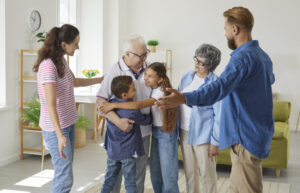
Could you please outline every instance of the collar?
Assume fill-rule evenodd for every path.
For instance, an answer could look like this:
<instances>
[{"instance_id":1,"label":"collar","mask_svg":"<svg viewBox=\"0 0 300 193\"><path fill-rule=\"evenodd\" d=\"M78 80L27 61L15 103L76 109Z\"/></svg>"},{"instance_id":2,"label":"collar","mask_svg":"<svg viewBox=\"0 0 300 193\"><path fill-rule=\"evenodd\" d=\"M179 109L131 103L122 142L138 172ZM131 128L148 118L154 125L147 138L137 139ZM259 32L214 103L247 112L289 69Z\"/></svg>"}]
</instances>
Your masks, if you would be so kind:
<instances>
[{"instance_id":1,"label":"collar","mask_svg":"<svg viewBox=\"0 0 300 193\"><path fill-rule=\"evenodd\" d=\"M146 61L140 69L138 74L136 73L128 67L125 63L123 57L125 56L122 56L118 62L119 68L123 71L132 71L130 72L134 75L135 79L138 79L139 75L140 75L144 72L147 67L147 65Z\"/></svg>"},{"instance_id":2,"label":"collar","mask_svg":"<svg viewBox=\"0 0 300 193\"><path fill-rule=\"evenodd\" d=\"M233 55L241 51L246 48L251 47L255 47L259 46L258 40L252 40L250 41L249 41L243 44L237 48L233 51L232 51L230 55L232 56Z\"/></svg>"},{"instance_id":3,"label":"collar","mask_svg":"<svg viewBox=\"0 0 300 193\"><path fill-rule=\"evenodd\" d=\"M213 72L209 72L208 74L204 79L204 81L205 83L209 81L210 80L212 80L214 76ZM190 74L189 79L190 77L190 81L192 81L195 75L196 76L197 76L195 71L193 70Z\"/></svg>"}]
</instances>

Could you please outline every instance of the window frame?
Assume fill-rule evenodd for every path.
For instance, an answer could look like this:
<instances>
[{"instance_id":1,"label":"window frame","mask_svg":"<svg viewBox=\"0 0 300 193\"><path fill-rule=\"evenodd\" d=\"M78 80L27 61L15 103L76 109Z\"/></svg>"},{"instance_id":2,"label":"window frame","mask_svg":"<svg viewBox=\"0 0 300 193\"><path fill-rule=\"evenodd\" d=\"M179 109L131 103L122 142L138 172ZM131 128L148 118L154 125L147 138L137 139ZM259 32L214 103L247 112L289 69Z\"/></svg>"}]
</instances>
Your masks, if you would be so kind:
<instances>
[{"instance_id":1,"label":"window frame","mask_svg":"<svg viewBox=\"0 0 300 193\"><path fill-rule=\"evenodd\" d=\"M79 0L74 0L76 1L76 5L75 12L76 18L75 23L70 22L70 13L68 16L68 21L66 22L62 22L61 19L60 10L61 12L61 1L63 0L57 0L57 26L61 26L66 23L69 24L76 26L79 30L79 20L80 14L78 4L79 6ZM72 62L71 60L76 60L74 61L75 65L75 68L71 68L74 66L72 65L70 65L71 70L72 70L76 77L77 76L79 75L79 66L78 61L80 60L79 58L80 56L76 51L73 57L69 57L69 61ZM71 1L75 1L73 0L67 0L68 2L68 13L72 12L71 11L70 4Z\"/></svg>"}]
</instances>

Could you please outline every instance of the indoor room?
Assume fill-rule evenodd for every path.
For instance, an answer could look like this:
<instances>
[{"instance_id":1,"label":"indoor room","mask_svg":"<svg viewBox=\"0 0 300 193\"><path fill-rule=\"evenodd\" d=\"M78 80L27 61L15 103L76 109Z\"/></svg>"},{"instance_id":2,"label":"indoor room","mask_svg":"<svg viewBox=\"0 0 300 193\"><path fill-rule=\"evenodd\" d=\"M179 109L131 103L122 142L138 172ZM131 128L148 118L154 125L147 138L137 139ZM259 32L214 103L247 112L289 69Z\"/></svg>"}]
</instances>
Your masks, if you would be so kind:
<instances>
[{"instance_id":1,"label":"indoor room","mask_svg":"<svg viewBox=\"0 0 300 193\"><path fill-rule=\"evenodd\" d=\"M300 19L300 2L296 0L281 1L239 0L218 1L190 0L68 0L0 0L0 183L0 193L35 193L58 192L88 193L105 192L104 184L112 181L108 176L110 171L109 164L123 165L123 155L134 149L130 159L135 168L133 178L139 179L140 156L144 159L143 173L145 180L133 185L138 192L152 193L165 192L177 193L208 192L225 193L230 192L233 182L258 184L244 178L258 179L264 193L297 193L300 188L300 135L299 131L300 109L300 93L298 89L300 69L300 28L298 24ZM236 144L254 160L258 160L258 164L252 162L262 179L231 170ZM228 14L242 14L237 12L224 12L234 7L242 7L246 14L252 14L254 19L249 28L238 20L232 20ZM113 89L111 86L118 75L131 76L129 84L135 87L134 96L129 96L129 90ZM213 162L214 190L205 190L207 177L200 175L208 166L203 164L202 157ZM123 141L113 146L112 138L116 136L112 128L117 129L127 136L134 131L134 143L121 149ZM161 187L166 189L166 182L174 176L176 190L161 190L154 188L157 177L155 171L160 163ZM61 56L57 63L50 60L52 77L39 73L45 59L51 57L45 53L47 49L54 57ZM59 170L68 177L71 190L54 190L54 180L66 182L55 174ZM187 75L201 73L204 68L206 75L193 87L186 83ZM65 163L71 157L69 174L53 164L54 159ZM119 192L129 192L129 174L123 178ZM168 148L159 146L162 135L174 140ZM60 131L71 127L73 137L71 141ZM151 122L131 121L131 113L139 113L135 117L147 119ZM246 55L245 46L254 49L249 43L255 44L258 49ZM153 64L164 68L164 75L160 76ZM188 176L188 170L193 164L196 177ZM50 130L56 140L53 148L50 143ZM63 155L70 143L72 147L65 160ZM194 149L200 147L205 150L204 156ZM162 90L171 86L180 92ZM115 175L113 188L117 187L119 180ZM193 189L188 181L195 181L197 188ZM129 105L120 108L120 103L125 101ZM131 108L132 101L142 101ZM193 122L203 126L193 129ZM171 131L165 131L165 125L170 125ZM170 157L171 146L175 153ZM158 78L151 80L151 73ZM206 115L211 117L204 124ZM74 113L62 116L63 112ZM263 67L258 61L268 65ZM236 57L249 57L242 60ZM64 29L74 31L66 33ZM156 140L156 131L160 133ZM190 154L185 148L191 148ZM245 65L238 65L239 60ZM252 70L252 63L257 67Z\"/></svg>"}]
</instances>

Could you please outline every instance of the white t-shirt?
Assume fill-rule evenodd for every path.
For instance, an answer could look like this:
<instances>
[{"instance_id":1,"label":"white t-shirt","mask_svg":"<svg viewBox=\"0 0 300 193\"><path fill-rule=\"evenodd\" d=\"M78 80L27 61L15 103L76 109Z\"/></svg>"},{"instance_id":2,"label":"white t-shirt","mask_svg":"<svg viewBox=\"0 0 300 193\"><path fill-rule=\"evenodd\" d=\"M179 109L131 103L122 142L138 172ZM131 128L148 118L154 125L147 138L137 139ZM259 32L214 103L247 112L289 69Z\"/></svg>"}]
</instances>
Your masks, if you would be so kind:
<instances>
[{"instance_id":1,"label":"white t-shirt","mask_svg":"<svg viewBox=\"0 0 300 193\"><path fill-rule=\"evenodd\" d=\"M189 126L191 113L192 108L186 105L187 104L183 104L181 105L180 106L181 126L181 128L187 131L189 130ZM196 90L203 84L205 79L203 78L201 78L195 74L192 82L186 87L182 90L182 94L184 92L190 92L194 90Z\"/></svg>"},{"instance_id":2,"label":"white t-shirt","mask_svg":"<svg viewBox=\"0 0 300 193\"><path fill-rule=\"evenodd\" d=\"M162 110L161 110L154 105L150 107L152 108L151 109L153 120L153 125L157 127L162 127L163 124L162 119ZM161 89L163 88L159 87L157 88L152 90L151 98L155 98L153 99L157 100L162 97L164 96L164 92Z\"/></svg>"}]
</instances>

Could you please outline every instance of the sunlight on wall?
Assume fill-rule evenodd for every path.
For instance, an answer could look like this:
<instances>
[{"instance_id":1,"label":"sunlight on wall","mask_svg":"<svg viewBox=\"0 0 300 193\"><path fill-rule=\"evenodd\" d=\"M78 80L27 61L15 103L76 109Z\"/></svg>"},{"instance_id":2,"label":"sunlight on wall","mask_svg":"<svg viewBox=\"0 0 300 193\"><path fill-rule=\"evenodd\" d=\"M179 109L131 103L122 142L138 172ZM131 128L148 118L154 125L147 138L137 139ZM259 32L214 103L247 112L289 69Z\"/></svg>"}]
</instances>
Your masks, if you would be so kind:
<instances>
[{"instance_id":1,"label":"sunlight on wall","mask_svg":"<svg viewBox=\"0 0 300 193\"><path fill-rule=\"evenodd\" d=\"M54 175L54 170L44 170L40 172L19 182L18 182L14 185L21 186L37 187L41 187L49 182L53 179Z\"/></svg>"}]
</instances>

